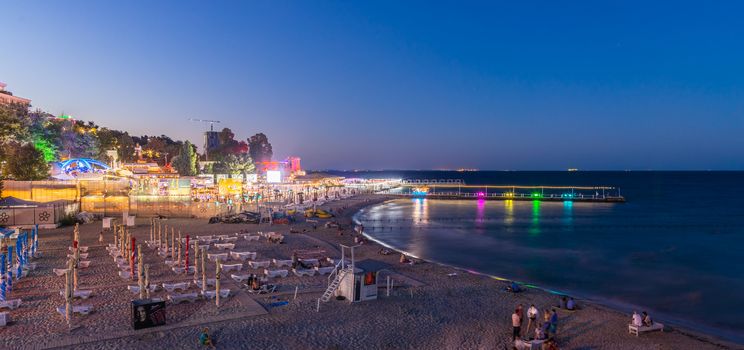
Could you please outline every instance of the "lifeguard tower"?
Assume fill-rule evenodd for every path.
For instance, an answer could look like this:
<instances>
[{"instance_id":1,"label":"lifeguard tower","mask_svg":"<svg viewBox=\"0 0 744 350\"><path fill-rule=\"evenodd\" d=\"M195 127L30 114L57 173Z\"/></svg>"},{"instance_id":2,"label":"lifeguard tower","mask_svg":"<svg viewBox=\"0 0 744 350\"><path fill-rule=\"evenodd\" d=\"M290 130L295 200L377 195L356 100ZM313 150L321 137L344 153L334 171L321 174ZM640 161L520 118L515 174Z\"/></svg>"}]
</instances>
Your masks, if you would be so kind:
<instances>
[{"instance_id":1,"label":"lifeguard tower","mask_svg":"<svg viewBox=\"0 0 744 350\"><path fill-rule=\"evenodd\" d=\"M355 261L354 248L359 246L349 246L341 245L342 257L328 277L328 286L324 294L318 300L318 304L317 309L319 310L321 302L327 302L334 296L342 296L351 302L359 302L363 301L376 300L378 295L377 276L378 272L384 269L386 265L380 262L372 260ZM347 250L350 256L350 260L347 260Z\"/></svg>"}]
</instances>

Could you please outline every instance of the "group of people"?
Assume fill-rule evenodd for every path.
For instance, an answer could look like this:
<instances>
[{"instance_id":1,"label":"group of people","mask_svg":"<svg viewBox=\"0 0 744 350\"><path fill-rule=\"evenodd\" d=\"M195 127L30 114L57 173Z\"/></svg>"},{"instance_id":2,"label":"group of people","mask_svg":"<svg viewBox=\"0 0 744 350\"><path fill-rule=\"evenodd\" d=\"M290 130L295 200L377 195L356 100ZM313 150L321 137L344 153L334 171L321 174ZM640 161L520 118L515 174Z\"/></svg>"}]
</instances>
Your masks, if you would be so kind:
<instances>
[{"instance_id":1,"label":"group of people","mask_svg":"<svg viewBox=\"0 0 744 350\"><path fill-rule=\"evenodd\" d=\"M653 326L653 321L649 314L645 311L643 311L640 315L635 311L634 311L632 316L631 325L639 327L643 326L648 327Z\"/></svg>"},{"instance_id":2,"label":"group of people","mask_svg":"<svg viewBox=\"0 0 744 350\"><path fill-rule=\"evenodd\" d=\"M263 281L262 278L254 274L251 274L248 278L246 284L247 286L253 290L259 290L261 287Z\"/></svg>"},{"instance_id":3,"label":"group of people","mask_svg":"<svg viewBox=\"0 0 744 350\"><path fill-rule=\"evenodd\" d=\"M558 315L556 309L548 310L544 310L542 314L542 320L538 320L540 313L533 303L527 311L528 324L523 333L522 326L524 322L524 313L523 306L519 304L512 315L513 337L513 341L524 336L529 338L530 331L534 324L534 336L530 339L541 340L550 339L554 338L557 332L558 320Z\"/></svg>"},{"instance_id":4,"label":"group of people","mask_svg":"<svg viewBox=\"0 0 744 350\"><path fill-rule=\"evenodd\" d=\"M575 301L572 297L568 297L564 296L561 299L560 308L563 309L571 311L576 310L576 305Z\"/></svg>"}]
</instances>

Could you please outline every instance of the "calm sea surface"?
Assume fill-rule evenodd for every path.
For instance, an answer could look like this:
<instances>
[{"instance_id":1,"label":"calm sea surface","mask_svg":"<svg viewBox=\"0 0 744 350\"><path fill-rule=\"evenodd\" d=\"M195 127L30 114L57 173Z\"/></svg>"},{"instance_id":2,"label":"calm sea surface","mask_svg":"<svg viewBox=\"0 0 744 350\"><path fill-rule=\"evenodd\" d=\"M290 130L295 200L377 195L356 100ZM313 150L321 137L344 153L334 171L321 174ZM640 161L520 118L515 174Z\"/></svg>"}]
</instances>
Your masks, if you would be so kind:
<instances>
[{"instance_id":1,"label":"calm sea surface","mask_svg":"<svg viewBox=\"0 0 744 350\"><path fill-rule=\"evenodd\" d=\"M356 215L370 235L387 244L420 257L591 299L626 310L648 310L660 321L669 321L744 343L744 252L744 172L393 172L339 173L347 177L386 178L455 178L465 180L467 184L542 185L606 185L619 187L628 202L623 204L564 202L401 199L366 208Z\"/></svg>"}]
</instances>

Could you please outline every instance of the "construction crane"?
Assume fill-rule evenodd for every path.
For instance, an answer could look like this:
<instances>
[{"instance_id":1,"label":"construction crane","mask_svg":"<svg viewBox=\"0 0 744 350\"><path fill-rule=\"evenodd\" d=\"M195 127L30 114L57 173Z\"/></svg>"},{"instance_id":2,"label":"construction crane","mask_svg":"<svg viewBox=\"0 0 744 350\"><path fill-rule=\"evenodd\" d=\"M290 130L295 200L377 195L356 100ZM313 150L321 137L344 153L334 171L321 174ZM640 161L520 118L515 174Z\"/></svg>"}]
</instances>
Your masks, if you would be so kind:
<instances>
[{"instance_id":1,"label":"construction crane","mask_svg":"<svg viewBox=\"0 0 744 350\"><path fill-rule=\"evenodd\" d=\"M198 122L209 123L210 125L210 130L204 133L204 152L205 160L209 161L208 154L210 146L210 138L215 138L215 133L213 127L215 123L221 123L217 120L208 120L192 118L189 118L189 120Z\"/></svg>"},{"instance_id":2,"label":"construction crane","mask_svg":"<svg viewBox=\"0 0 744 350\"><path fill-rule=\"evenodd\" d=\"M189 120L199 122L210 123L210 131L214 131L213 128L214 123L219 123L222 121L214 120L206 120L193 118L189 118Z\"/></svg>"}]
</instances>

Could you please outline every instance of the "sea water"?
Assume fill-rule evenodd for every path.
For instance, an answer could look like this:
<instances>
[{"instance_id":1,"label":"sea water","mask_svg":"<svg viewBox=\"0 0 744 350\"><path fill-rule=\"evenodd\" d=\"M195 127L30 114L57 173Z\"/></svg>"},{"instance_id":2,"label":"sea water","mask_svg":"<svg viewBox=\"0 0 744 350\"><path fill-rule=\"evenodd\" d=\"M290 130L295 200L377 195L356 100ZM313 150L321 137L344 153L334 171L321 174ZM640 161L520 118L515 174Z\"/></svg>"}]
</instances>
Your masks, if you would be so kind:
<instances>
[{"instance_id":1,"label":"sea water","mask_svg":"<svg viewBox=\"0 0 744 350\"><path fill-rule=\"evenodd\" d=\"M416 256L593 300L627 311L648 311L660 322L666 321L744 343L744 318L741 312L744 300L744 172L395 172L344 173L345 177L444 179L463 179L469 184L531 185L606 185L619 187L627 203L593 203L571 202L399 199L362 209L355 217L375 239Z\"/></svg>"}]
</instances>

